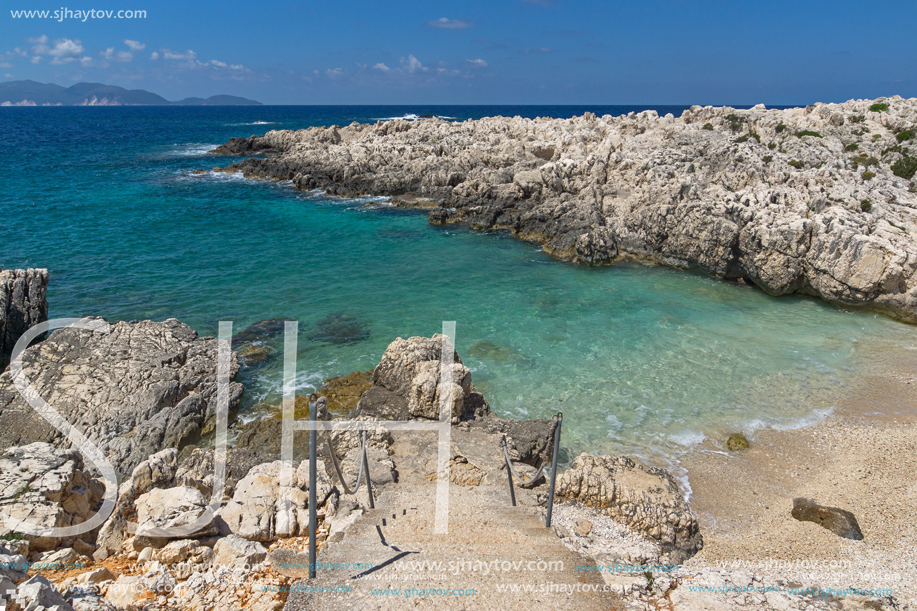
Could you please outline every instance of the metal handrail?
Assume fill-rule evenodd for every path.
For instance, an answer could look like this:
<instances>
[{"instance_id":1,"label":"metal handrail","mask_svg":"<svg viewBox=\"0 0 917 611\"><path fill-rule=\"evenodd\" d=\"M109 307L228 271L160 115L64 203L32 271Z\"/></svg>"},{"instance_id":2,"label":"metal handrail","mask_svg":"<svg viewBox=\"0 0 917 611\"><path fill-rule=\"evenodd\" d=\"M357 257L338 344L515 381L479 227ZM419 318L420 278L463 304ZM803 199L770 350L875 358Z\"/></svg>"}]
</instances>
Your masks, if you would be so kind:
<instances>
[{"instance_id":1,"label":"metal handrail","mask_svg":"<svg viewBox=\"0 0 917 611\"><path fill-rule=\"evenodd\" d=\"M546 527L550 527L551 525L557 470L563 414L559 412L552 420L553 438L553 449L552 466L548 472L550 479L548 504L546 518ZM505 433L498 443L503 450L507 471L509 489L512 506L516 506L516 501L513 480L514 476L519 482L519 486L523 488L533 487L545 473L545 465L543 460L535 476L527 480L524 479L514 470L508 451Z\"/></svg>"}]
</instances>

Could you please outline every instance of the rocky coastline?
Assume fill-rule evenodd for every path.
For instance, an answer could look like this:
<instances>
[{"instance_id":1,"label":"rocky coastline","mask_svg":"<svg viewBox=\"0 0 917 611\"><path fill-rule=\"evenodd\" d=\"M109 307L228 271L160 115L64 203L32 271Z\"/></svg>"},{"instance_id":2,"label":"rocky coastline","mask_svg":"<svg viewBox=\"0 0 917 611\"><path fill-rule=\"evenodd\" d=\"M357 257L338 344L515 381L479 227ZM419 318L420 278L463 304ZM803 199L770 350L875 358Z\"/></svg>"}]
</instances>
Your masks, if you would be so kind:
<instances>
[{"instance_id":1,"label":"rocky coastline","mask_svg":"<svg viewBox=\"0 0 917 611\"><path fill-rule=\"evenodd\" d=\"M240 608L269 611L379 606L414 609L415 600L375 597L375 587L394 587L403 576L390 560L396 544L430 563L452 563L479 556L489 562L564 560L563 568L549 577L606 589L548 596L545 604L557 609L671 609L691 611L713 608L771 609L856 609L912 609L905 596L863 594L851 597L790 595L780 573L725 569L696 560L705 553L704 523L670 473L626 456L580 455L558 475L553 529L543 528L548 485L543 477L516 489L517 507L509 504L501 439L517 471L532 478L538 464L550 459L554 430L549 420L510 421L495 416L453 347L451 372L441 372L443 336L398 338L389 345L373 371L328 380L322 388L343 417L368 420L437 420L443 383L450 383L453 397L449 465L451 531L446 537L431 532L438 470L436 435L378 427L369 434L367 449L376 507L372 508L365 488L348 495L330 466L332 450L343 461L344 476L354 481L361 456L357 433L337 430L318 450L318 561L334 567L358 559L380 568L371 579L365 566L320 572L317 581L307 580L308 461L294 457L291 506L287 508L281 494L280 419L270 418L239 426L235 444L228 450L224 496L215 499L213 434L217 339L202 337L178 320L111 322L106 333L70 328L58 329L25 350L22 369L46 400L101 448L120 474L113 514L99 526L79 535L22 534L9 527L7 517L48 528L80 525L101 509L106 488L97 469L25 403L7 370L0 374L0 603L10 611L218 610ZM502 587L511 582L543 583L544 574L472 574L477 604L503 608L526 602L528 595L507 593ZM254 353L239 355L280 324L272 320L258 323L234 337L230 373L233 380L242 367L258 365ZM47 317L47 301L33 298L9 300L8 321ZM412 586L440 587L446 574L421 570ZM231 420L243 391L241 383L230 381ZM720 594L694 594L690 586L701 583L724 589ZM13 278L33 277L45 288L47 272L11 272ZM163 535L167 527L190 527L189 534ZM765 595L747 594L749 588L774 588ZM812 512L830 512L835 508L811 505ZM836 534L810 524L830 538Z\"/></svg>"},{"instance_id":2,"label":"rocky coastline","mask_svg":"<svg viewBox=\"0 0 917 611\"><path fill-rule=\"evenodd\" d=\"M748 110L693 106L679 117L647 111L618 117L586 115L570 119L489 118L459 122L430 119L313 128L232 139L212 152L247 157L216 170L241 173L247 177L292 181L296 188L343 196L386 195L397 205L428 209L431 224L466 223L476 229L505 230L522 239L539 243L550 255L586 265L609 264L627 258L651 261L752 284L773 295L797 293L817 296L831 303L876 311L909 322L917 322L917 224L913 212L917 204L917 99L886 98L777 110L758 105Z\"/></svg>"}]
</instances>

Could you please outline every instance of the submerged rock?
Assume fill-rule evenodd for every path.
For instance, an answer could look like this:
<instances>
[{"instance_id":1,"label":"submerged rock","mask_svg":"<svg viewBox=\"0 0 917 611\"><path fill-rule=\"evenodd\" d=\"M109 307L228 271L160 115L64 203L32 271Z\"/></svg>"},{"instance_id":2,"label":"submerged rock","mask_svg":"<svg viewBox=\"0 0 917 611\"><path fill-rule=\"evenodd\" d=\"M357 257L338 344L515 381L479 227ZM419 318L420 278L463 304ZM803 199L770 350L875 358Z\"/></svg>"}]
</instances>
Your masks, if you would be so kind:
<instances>
[{"instance_id":1,"label":"submerged rock","mask_svg":"<svg viewBox=\"0 0 917 611\"><path fill-rule=\"evenodd\" d=\"M749 445L748 439L742 433L735 433L730 435L726 442L727 449L734 452L748 449Z\"/></svg>"},{"instance_id":2,"label":"submerged rock","mask_svg":"<svg viewBox=\"0 0 917 611\"><path fill-rule=\"evenodd\" d=\"M798 521L809 521L817 524L841 537L854 540L862 540L863 536L855 516L850 512L842 509L820 505L811 499L795 497L791 514Z\"/></svg>"},{"instance_id":3,"label":"submerged rock","mask_svg":"<svg viewBox=\"0 0 917 611\"><path fill-rule=\"evenodd\" d=\"M648 111L615 117L586 114L568 119L490 117L472 121L448 122L436 119L269 131L263 136L232 140L217 151L235 154L274 151L270 157L247 159L224 168L247 176L291 180L301 190L323 189L342 195L390 195L394 204L418 207L439 206L428 212L431 224L466 223L478 229L505 229L522 239L542 244L546 253L583 264L611 263L624 258L636 258L752 282L774 296L792 293L817 295L830 302L866 307L917 323L917 221L913 155L895 136L917 124L917 99L877 99L888 107L884 112L872 112L870 99L779 110L759 106L748 110L693 106L677 118ZM876 175L865 181L863 171Z\"/></svg>"},{"instance_id":4,"label":"submerged rock","mask_svg":"<svg viewBox=\"0 0 917 611\"><path fill-rule=\"evenodd\" d=\"M307 337L311 341L338 344L355 343L369 339L368 321L338 312L329 315L314 324Z\"/></svg>"},{"instance_id":5,"label":"submerged rock","mask_svg":"<svg viewBox=\"0 0 917 611\"><path fill-rule=\"evenodd\" d=\"M0 369L7 364L16 343L23 333L35 325L48 320L48 304L46 296L48 281L48 269L31 269L24 270L0 270Z\"/></svg>"}]
</instances>

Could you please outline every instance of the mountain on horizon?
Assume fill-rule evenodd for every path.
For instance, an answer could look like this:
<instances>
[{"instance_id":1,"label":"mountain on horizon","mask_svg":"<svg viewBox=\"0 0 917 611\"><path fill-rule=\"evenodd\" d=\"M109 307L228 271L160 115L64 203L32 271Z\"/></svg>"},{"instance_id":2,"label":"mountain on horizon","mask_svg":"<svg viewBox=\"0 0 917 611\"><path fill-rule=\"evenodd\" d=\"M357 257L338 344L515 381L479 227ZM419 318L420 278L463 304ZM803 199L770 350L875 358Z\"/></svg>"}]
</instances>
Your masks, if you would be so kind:
<instances>
[{"instance_id":1,"label":"mountain on horizon","mask_svg":"<svg viewBox=\"0 0 917 611\"><path fill-rule=\"evenodd\" d=\"M52 83L40 83L29 80L0 82L0 106L112 106L135 105L184 105L205 106L228 105L261 105L260 102L241 97L228 95L216 95L206 98L192 97L173 102L151 92L143 90L129 90L121 87L96 83L81 82L66 88Z\"/></svg>"}]
</instances>

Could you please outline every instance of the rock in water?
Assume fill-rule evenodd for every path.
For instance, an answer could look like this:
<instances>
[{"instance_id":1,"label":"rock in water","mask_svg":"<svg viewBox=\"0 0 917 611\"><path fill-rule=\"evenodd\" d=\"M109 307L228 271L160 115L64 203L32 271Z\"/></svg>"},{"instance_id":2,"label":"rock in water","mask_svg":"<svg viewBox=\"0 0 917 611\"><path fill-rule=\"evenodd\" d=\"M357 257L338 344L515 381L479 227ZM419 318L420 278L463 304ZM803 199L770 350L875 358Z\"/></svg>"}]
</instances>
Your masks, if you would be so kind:
<instances>
[{"instance_id":1,"label":"rock in water","mask_svg":"<svg viewBox=\"0 0 917 611\"><path fill-rule=\"evenodd\" d=\"M855 516L850 512L839 508L824 506L806 498L795 498L791 514L796 520L813 522L842 537L855 540L862 540L863 536Z\"/></svg>"},{"instance_id":2,"label":"rock in water","mask_svg":"<svg viewBox=\"0 0 917 611\"><path fill-rule=\"evenodd\" d=\"M338 344L356 343L368 339L370 334L366 327L368 326L367 321L341 313L333 313L318 321L307 336L310 341Z\"/></svg>"},{"instance_id":3,"label":"rock in water","mask_svg":"<svg viewBox=\"0 0 917 611\"><path fill-rule=\"evenodd\" d=\"M0 369L7 364L15 344L23 333L35 325L48 320L48 306L46 295L48 280L48 269L28 269L26 270L0 270Z\"/></svg>"},{"instance_id":4,"label":"rock in water","mask_svg":"<svg viewBox=\"0 0 917 611\"><path fill-rule=\"evenodd\" d=\"M659 542L662 550L676 564L694 555L703 545L696 518L673 477L663 469L645 466L625 456L596 456L584 453L575 459L571 468L560 475L557 481L556 494L600 510L613 518L646 534Z\"/></svg>"},{"instance_id":5,"label":"rock in water","mask_svg":"<svg viewBox=\"0 0 917 611\"><path fill-rule=\"evenodd\" d=\"M321 188L340 195L389 195L397 205L426 207L435 202L429 221L439 224L462 222L479 229L505 229L522 239L541 243L548 254L586 264L603 264L631 256L727 278L749 280L770 294L802 293L820 296L829 302L863 306L917 323L917 198L913 172L917 159L895 136L917 124L917 99L876 99L888 108L882 113L869 109L875 101L861 100L781 110L756 107L748 110L693 106L678 118L653 111L598 117L591 113L568 119L490 117L473 121L387 121L369 125L272 131L260 136L230 141L216 152L239 154L273 151L267 158L250 158L224 168L249 176L289 180L302 190ZM864 180L864 169L875 176Z\"/></svg>"},{"instance_id":6,"label":"rock in water","mask_svg":"<svg viewBox=\"0 0 917 611\"><path fill-rule=\"evenodd\" d=\"M162 322L142 321L113 323L108 334L73 328L58 329L44 341L27 349L23 357L24 370L38 394L73 425L77 427L107 455L117 470L127 474L139 463L163 448L180 447L196 437L216 412L217 398L216 389L217 339L200 338L194 330L174 318ZM0 448L41 441L60 446L69 442L28 405L13 384L9 371L0 374ZM230 410L237 409L242 391L241 383L230 382ZM239 370L233 355L230 374L232 379Z\"/></svg>"}]
</instances>

